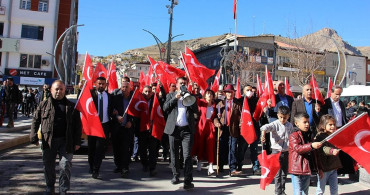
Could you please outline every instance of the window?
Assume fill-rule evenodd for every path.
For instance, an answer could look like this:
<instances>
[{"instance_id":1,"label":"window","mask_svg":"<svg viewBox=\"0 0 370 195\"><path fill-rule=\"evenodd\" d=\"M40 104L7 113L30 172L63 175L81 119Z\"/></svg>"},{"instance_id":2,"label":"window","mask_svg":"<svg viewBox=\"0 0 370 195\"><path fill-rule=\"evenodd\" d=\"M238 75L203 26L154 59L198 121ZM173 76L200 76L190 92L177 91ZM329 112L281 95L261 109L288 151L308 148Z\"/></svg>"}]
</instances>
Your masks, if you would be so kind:
<instances>
[{"instance_id":1,"label":"window","mask_svg":"<svg viewBox=\"0 0 370 195\"><path fill-rule=\"evenodd\" d=\"M45 12L49 11L48 10L48 0L40 0L39 3L38 7L38 11Z\"/></svg>"},{"instance_id":2,"label":"window","mask_svg":"<svg viewBox=\"0 0 370 195\"><path fill-rule=\"evenodd\" d=\"M20 54L20 67L29 68L40 68L41 66L41 55L22 54Z\"/></svg>"},{"instance_id":3,"label":"window","mask_svg":"<svg viewBox=\"0 0 370 195\"><path fill-rule=\"evenodd\" d=\"M44 28L43 26L38 26L22 25L21 38L27 38L39 40L43 40Z\"/></svg>"},{"instance_id":4,"label":"window","mask_svg":"<svg viewBox=\"0 0 370 195\"><path fill-rule=\"evenodd\" d=\"M370 64L367 64L367 74L370 74Z\"/></svg>"},{"instance_id":5,"label":"window","mask_svg":"<svg viewBox=\"0 0 370 195\"><path fill-rule=\"evenodd\" d=\"M31 8L31 0L21 0L21 5L20 9L30 10Z\"/></svg>"}]
</instances>

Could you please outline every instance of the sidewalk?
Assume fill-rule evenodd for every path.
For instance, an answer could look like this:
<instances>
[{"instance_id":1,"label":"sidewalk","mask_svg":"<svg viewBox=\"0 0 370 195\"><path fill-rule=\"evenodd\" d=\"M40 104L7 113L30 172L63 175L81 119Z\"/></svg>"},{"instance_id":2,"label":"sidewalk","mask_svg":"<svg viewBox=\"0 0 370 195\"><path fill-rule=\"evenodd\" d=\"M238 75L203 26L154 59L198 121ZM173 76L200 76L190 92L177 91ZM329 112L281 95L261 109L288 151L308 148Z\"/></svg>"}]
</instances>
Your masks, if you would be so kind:
<instances>
[{"instance_id":1,"label":"sidewalk","mask_svg":"<svg viewBox=\"0 0 370 195\"><path fill-rule=\"evenodd\" d=\"M21 115L23 114L18 113L18 118L14 120L14 127L12 128L8 128L6 127L8 123L8 118L4 118L4 122L2 127L0 127L0 151L3 150L22 144L29 142L29 135L32 121L32 117L28 117Z\"/></svg>"}]
</instances>

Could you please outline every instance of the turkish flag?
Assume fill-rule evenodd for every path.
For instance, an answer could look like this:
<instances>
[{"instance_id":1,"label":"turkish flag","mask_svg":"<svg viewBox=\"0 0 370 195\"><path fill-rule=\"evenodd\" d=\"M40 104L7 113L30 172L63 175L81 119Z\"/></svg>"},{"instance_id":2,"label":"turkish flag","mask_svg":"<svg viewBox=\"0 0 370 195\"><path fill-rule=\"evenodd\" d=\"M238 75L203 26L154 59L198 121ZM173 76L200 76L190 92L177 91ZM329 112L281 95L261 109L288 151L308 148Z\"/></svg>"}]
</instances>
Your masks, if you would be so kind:
<instances>
[{"instance_id":1,"label":"turkish flag","mask_svg":"<svg viewBox=\"0 0 370 195\"><path fill-rule=\"evenodd\" d=\"M269 98L267 99L271 99L271 107L275 107L276 106L276 102L274 92L274 88L272 78L268 70L267 66L265 66L265 87L264 91L267 91L269 96L268 96Z\"/></svg>"},{"instance_id":2,"label":"turkish flag","mask_svg":"<svg viewBox=\"0 0 370 195\"><path fill-rule=\"evenodd\" d=\"M165 122L162 110L160 106L159 102L157 98L157 93L155 93L153 103L150 119L153 123L152 128L152 136L159 140L162 138L166 122Z\"/></svg>"},{"instance_id":3,"label":"turkish flag","mask_svg":"<svg viewBox=\"0 0 370 195\"><path fill-rule=\"evenodd\" d=\"M105 135L100 121L98 112L97 111L90 91L92 83L88 81L89 82L86 82L85 86L82 91L79 99L76 105L76 109L81 112L80 113L81 121L82 125L83 133L90 136L95 136L105 138Z\"/></svg>"},{"instance_id":4,"label":"turkish flag","mask_svg":"<svg viewBox=\"0 0 370 195\"><path fill-rule=\"evenodd\" d=\"M267 105L267 99L268 101L270 94L269 96L268 90L265 89L262 95L262 96L259 97L255 110L253 114L253 119L254 117L255 121L259 121L259 120L262 115L263 110Z\"/></svg>"},{"instance_id":5,"label":"turkish flag","mask_svg":"<svg viewBox=\"0 0 370 195\"><path fill-rule=\"evenodd\" d=\"M333 83L330 77L329 76L328 83L328 87L327 94L326 98L332 97L331 96L331 90L333 86Z\"/></svg>"},{"instance_id":6,"label":"turkish flag","mask_svg":"<svg viewBox=\"0 0 370 195\"><path fill-rule=\"evenodd\" d=\"M169 75L171 75L171 78L168 79L171 79L171 82L174 81L173 83L176 83L176 78L185 76L185 71L181 70L170 65L164 62L160 61L158 63L162 66L163 70Z\"/></svg>"},{"instance_id":7,"label":"turkish flag","mask_svg":"<svg viewBox=\"0 0 370 195\"><path fill-rule=\"evenodd\" d=\"M207 79L214 75L216 70L210 69L200 63L197 59L192 51L186 47L185 50L186 50L185 54L182 54L185 63L184 64L184 69L185 67L188 71L189 75L191 81L195 82L199 85L201 89L206 90L208 87Z\"/></svg>"},{"instance_id":8,"label":"turkish flag","mask_svg":"<svg viewBox=\"0 0 370 195\"><path fill-rule=\"evenodd\" d=\"M294 97L294 96L290 88L290 86L287 78L285 76L285 94L292 97L293 99Z\"/></svg>"},{"instance_id":9,"label":"turkish flag","mask_svg":"<svg viewBox=\"0 0 370 195\"><path fill-rule=\"evenodd\" d=\"M312 74L310 82L311 87L312 85L313 90L314 94L313 92L312 98L315 99L321 103L321 105L324 105L325 103L324 99L320 91L316 81L313 74Z\"/></svg>"},{"instance_id":10,"label":"turkish flag","mask_svg":"<svg viewBox=\"0 0 370 195\"><path fill-rule=\"evenodd\" d=\"M140 84L139 91L141 92L146 84L146 78L143 72L141 71L140 70L139 84Z\"/></svg>"},{"instance_id":11,"label":"turkish flag","mask_svg":"<svg viewBox=\"0 0 370 195\"><path fill-rule=\"evenodd\" d=\"M108 81L109 85L108 86L108 92L110 93L114 91L114 90L118 88L118 84L116 72L116 68L113 60L112 62L109 69L108 76L109 74Z\"/></svg>"},{"instance_id":12,"label":"turkish flag","mask_svg":"<svg viewBox=\"0 0 370 195\"><path fill-rule=\"evenodd\" d=\"M280 151L279 153L267 155L266 150L262 150L262 153L258 155L258 159L260 163L261 172L260 187L263 190L265 190L265 187L271 183L276 175L280 168L279 158L280 156Z\"/></svg>"},{"instance_id":13,"label":"turkish flag","mask_svg":"<svg viewBox=\"0 0 370 195\"><path fill-rule=\"evenodd\" d=\"M259 76L258 75L257 73L257 95L256 93L257 97L261 97L263 93L263 91L264 91L262 86L263 86Z\"/></svg>"},{"instance_id":14,"label":"turkish flag","mask_svg":"<svg viewBox=\"0 0 370 195\"><path fill-rule=\"evenodd\" d=\"M237 0L234 0L233 7L233 18L236 19L237 13Z\"/></svg>"},{"instance_id":15,"label":"turkish flag","mask_svg":"<svg viewBox=\"0 0 370 195\"><path fill-rule=\"evenodd\" d=\"M141 92L137 89L136 89L131 99L127 109L127 114L129 114L135 117L141 118L140 119L140 131L144 131L150 129L150 122L149 117L150 119L149 112L149 107L148 102L144 97Z\"/></svg>"},{"instance_id":16,"label":"turkish flag","mask_svg":"<svg viewBox=\"0 0 370 195\"><path fill-rule=\"evenodd\" d=\"M83 72L83 77L86 81L91 80L92 80L93 74L93 70L94 70L91 59L88 53L86 52L84 65Z\"/></svg>"},{"instance_id":17,"label":"turkish flag","mask_svg":"<svg viewBox=\"0 0 370 195\"><path fill-rule=\"evenodd\" d=\"M360 164L361 164L368 173L370 173L370 116L366 113L364 113L354 119L341 128L336 131L326 138L329 142L349 155Z\"/></svg>"},{"instance_id":18,"label":"turkish flag","mask_svg":"<svg viewBox=\"0 0 370 195\"><path fill-rule=\"evenodd\" d=\"M241 133L241 134L245 140L248 144L252 144L257 138L250 111L247 98L245 96L242 110Z\"/></svg>"},{"instance_id":19,"label":"turkish flag","mask_svg":"<svg viewBox=\"0 0 370 195\"><path fill-rule=\"evenodd\" d=\"M235 97L239 99L241 98L241 91L239 78L237 78L237 82L236 89Z\"/></svg>"},{"instance_id":20,"label":"turkish flag","mask_svg":"<svg viewBox=\"0 0 370 195\"><path fill-rule=\"evenodd\" d=\"M220 81L221 67L215 77L214 81L211 87L211 90L216 93L217 92L218 92L219 85Z\"/></svg>"},{"instance_id":21,"label":"turkish flag","mask_svg":"<svg viewBox=\"0 0 370 195\"><path fill-rule=\"evenodd\" d=\"M107 78L107 71L105 67L100 63L98 62L94 70L93 77L93 82L95 82L98 77L102 77Z\"/></svg>"}]
</instances>

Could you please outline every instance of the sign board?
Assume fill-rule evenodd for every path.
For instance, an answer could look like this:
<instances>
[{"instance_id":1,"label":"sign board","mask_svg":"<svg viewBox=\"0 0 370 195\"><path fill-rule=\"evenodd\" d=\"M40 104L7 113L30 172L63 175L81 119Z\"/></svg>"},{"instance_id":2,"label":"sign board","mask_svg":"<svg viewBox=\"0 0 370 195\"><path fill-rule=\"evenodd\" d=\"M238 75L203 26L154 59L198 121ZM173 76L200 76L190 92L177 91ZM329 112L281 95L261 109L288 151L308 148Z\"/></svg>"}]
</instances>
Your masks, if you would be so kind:
<instances>
[{"instance_id":1,"label":"sign board","mask_svg":"<svg viewBox=\"0 0 370 195\"><path fill-rule=\"evenodd\" d=\"M45 82L45 78L41 78L27 77L20 77L20 84L23 85L43 85Z\"/></svg>"},{"instance_id":2,"label":"sign board","mask_svg":"<svg viewBox=\"0 0 370 195\"><path fill-rule=\"evenodd\" d=\"M5 38L1 37L0 39L1 41L1 45L0 52L18 52L19 50L20 44L20 40L18 39Z\"/></svg>"},{"instance_id":3,"label":"sign board","mask_svg":"<svg viewBox=\"0 0 370 195\"><path fill-rule=\"evenodd\" d=\"M17 76L30 77L47 78L51 78L52 76L52 72L50 71L45 71L31 70L17 69L13 69L5 68L5 75Z\"/></svg>"},{"instance_id":4,"label":"sign board","mask_svg":"<svg viewBox=\"0 0 370 195\"><path fill-rule=\"evenodd\" d=\"M297 68L293 68L287 67L278 66L278 70L287 71L293 72L294 71L298 71L298 69Z\"/></svg>"}]
</instances>

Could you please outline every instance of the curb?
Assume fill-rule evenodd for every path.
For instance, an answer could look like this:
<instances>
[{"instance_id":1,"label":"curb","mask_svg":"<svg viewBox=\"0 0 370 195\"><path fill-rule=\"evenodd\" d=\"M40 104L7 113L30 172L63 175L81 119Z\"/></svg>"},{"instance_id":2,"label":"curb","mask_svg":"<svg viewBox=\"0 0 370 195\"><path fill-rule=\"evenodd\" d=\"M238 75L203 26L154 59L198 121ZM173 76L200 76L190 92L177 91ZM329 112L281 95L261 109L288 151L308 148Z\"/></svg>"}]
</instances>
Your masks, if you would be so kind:
<instances>
[{"instance_id":1,"label":"curb","mask_svg":"<svg viewBox=\"0 0 370 195\"><path fill-rule=\"evenodd\" d=\"M25 126L21 126L10 128L0 128L0 133L8 133L12 132L19 131L27 130L31 128L31 125L23 125Z\"/></svg>"},{"instance_id":2,"label":"curb","mask_svg":"<svg viewBox=\"0 0 370 195\"><path fill-rule=\"evenodd\" d=\"M13 147L19 145L24 144L28 142L29 142L29 135L27 134L25 135L23 135L16 138L5 141L1 143L0 144L0 151Z\"/></svg>"}]
</instances>

